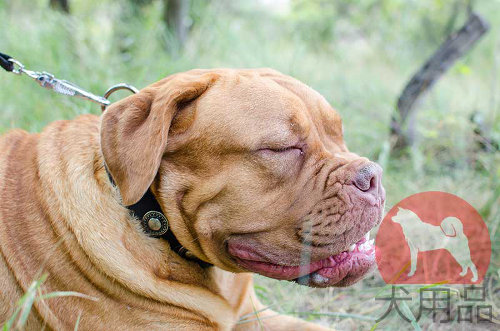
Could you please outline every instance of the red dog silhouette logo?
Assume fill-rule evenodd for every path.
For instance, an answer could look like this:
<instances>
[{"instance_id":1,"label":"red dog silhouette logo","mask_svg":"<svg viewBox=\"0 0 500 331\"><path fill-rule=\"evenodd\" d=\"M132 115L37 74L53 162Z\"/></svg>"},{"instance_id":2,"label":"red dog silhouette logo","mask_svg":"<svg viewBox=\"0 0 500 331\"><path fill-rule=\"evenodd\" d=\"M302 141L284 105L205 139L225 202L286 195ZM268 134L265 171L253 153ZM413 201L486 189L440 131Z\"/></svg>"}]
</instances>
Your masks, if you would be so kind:
<instances>
[{"instance_id":1,"label":"red dog silhouette logo","mask_svg":"<svg viewBox=\"0 0 500 331\"><path fill-rule=\"evenodd\" d=\"M476 284L482 281L489 265L491 254L491 243L487 227L478 212L468 203L455 195L443 192L424 192L407 197L392 208L382 222L376 237L375 245L376 249L376 259L379 270L385 282L392 284L433 284L442 282L454 284Z\"/></svg>"}]
</instances>

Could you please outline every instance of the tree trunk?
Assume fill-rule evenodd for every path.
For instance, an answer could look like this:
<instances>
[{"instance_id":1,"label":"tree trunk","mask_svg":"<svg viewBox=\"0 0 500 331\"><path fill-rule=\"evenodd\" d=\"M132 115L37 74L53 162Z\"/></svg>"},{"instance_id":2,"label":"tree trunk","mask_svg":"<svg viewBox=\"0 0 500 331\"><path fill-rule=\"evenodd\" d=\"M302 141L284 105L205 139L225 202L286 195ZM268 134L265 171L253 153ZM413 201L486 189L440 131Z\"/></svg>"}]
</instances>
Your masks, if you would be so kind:
<instances>
[{"instance_id":1,"label":"tree trunk","mask_svg":"<svg viewBox=\"0 0 500 331\"><path fill-rule=\"evenodd\" d=\"M55 9L61 10L64 12L69 14L70 10L69 5L69 0L50 0L50 6Z\"/></svg>"},{"instance_id":2,"label":"tree trunk","mask_svg":"<svg viewBox=\"0 0 500 331\"><path fill-rule=\"evenodd\" d=\"M415 119L416 107L421 99L432 87L439 78L461 57L466 54L489 29L489 25L485 20L475 13L471 13L467 21L461 29L450 36L428 60L414 75L405 87L398 100L397 105L397 113L391 117L391 143L393 151L401 150L414 144L415 136Z\"/></svg>"},{"instance_id":3,"label":"tree trunk","mask_svg":"<svg viewBox=\"0 0 500 331\"><path fill-rule=\"evenodd\" d=\"M189 12L190 0L164 0L164 19L166 24L168 28L175 36L180 45L182 46L186 43L189 27Z\"/></svg>"}]
</instances>

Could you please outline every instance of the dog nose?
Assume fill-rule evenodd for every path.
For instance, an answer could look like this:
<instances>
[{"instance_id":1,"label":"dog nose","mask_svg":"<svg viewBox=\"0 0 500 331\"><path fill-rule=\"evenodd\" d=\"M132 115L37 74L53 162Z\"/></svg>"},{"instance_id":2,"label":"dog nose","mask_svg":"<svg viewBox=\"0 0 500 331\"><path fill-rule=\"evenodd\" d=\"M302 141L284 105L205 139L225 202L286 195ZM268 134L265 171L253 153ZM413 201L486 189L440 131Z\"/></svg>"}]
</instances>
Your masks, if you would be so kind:
<instances>
[{"instance_id":1,"label":"dog nose","mask_svg":"<svg viewBox=\"0 0 500 331\"><path fill-rule=\"evenodd\" d=\"M370 162L370 163L361 167L357 172L353 180L353 183L360 191L372 193L378 195L381 188L381 182L382 170L380 166L374 162Z\"/></svg>"}]
</instances>

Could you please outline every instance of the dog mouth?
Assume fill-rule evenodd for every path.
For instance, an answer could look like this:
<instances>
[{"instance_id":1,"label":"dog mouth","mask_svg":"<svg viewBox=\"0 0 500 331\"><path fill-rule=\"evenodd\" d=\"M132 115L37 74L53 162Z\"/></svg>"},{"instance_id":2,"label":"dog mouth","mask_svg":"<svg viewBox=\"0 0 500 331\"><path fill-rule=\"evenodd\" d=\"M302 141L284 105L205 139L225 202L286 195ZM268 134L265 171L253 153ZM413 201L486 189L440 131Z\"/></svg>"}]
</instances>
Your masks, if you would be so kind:
<instances>
[{"instance_id":1,"label":"dog mouth","mask_svg":"<svg viewBox=\"0 0 500 331\"><path fill-rule=\"evenodd\" d=\"M298 265L286 265L273 263L268 261L259 255L239 245L228 245L228 249L229 253L240 266L250 271L275 279L293 281L303 285L314 287L327 287L334 286L341 287L350 285L356 282L372 269L375 263L375 251L374 240L369 238L369 231L364 237L349 247L349 249L320 260L309 262L303 262Z\"/></svg>"}]
</instances>

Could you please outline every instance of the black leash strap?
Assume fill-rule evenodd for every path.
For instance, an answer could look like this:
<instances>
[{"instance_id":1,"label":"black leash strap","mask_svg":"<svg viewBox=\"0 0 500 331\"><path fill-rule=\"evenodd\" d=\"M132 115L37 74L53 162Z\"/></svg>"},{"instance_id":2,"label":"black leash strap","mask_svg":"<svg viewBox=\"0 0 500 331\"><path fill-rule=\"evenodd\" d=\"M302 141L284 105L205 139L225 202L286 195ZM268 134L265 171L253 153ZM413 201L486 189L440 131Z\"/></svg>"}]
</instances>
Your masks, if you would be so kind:
<instances>
[{"instance_id":1,"label":"black leash strap","mask_svg":"<svg viewBox=\"0 0 500 331\"><path fill-rule=\"evenodd\" d=\"M0 66L5 70L9 72L12 72L14 68L14 66L13 62L9 61L12 57L8 55L1 53L0 54Z\"/></svg>"}]
</instances>

